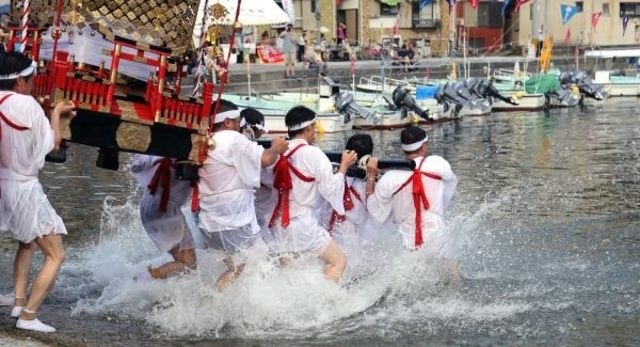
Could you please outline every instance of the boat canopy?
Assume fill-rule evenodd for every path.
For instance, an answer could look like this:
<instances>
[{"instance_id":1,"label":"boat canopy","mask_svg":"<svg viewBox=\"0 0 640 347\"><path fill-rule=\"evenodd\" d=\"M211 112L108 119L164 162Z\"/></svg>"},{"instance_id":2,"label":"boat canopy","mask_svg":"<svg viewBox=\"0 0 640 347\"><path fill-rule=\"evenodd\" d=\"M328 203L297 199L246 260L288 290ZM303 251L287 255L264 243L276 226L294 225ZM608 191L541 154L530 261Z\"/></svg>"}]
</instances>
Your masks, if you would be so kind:
<instances>
[{"instance_id":1,"label":"boat canopy","mask_svg":"<svg viewBox=\"0 0 640 347\"><path fill-rule=\"evenodd\" d=\"M621 58L636 57L640 57L640 49L605 49L603 50L588 50L584 52L585 57L611 58Z\"/></svg>"}]
</instances>

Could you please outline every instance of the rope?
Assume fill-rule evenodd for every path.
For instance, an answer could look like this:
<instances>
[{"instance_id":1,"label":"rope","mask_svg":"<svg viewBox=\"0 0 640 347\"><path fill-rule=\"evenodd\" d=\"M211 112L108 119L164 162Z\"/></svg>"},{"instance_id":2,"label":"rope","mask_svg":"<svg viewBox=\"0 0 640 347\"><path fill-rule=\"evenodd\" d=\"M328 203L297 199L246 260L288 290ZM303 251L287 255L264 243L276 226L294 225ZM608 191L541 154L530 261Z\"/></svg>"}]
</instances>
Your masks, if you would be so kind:
<instances>
[{"instance_id":1,"label":"rope","mask_svg":"<svg viewBox=\"0 0 640 347\"><path fill-rule=\"evenodd\" d=\"M220 86L218 90L218 95L216 104L212 114L217 114L220 104L221 96L224 90L227 83L229 71L229 65L231 54L235 47L236 31L233 27L230 42L229 50L226 58L225 63L227 67L222 77L221 76ZM240 10L242 0L238 0L237 5L236 12L234 18L233 25L238 21ZM213 129L214 124L215 123L211 122L209 128L209 133L211 133Z\"/></svg>"},{"instance_id":2,"label":"rope","mask_svg":"<svg viewBox=\"0 0 640 347\"><path fill-rule=\"evenodd\" d=\"M207 18L206 13L208 6L209 0L205 0L204 4L204 8L202 20L201 25L201 31L199 39L200 46L199 49L197 61L198 61L198 65L196 66L196 70L194 78L195 83L193 97L198 90L198 86L200 83L200 79L204 77L199 75L202 68L203 60L204 49L203 44L203 39L205 34L206 18Z\"/></svg>"}]
</instances>

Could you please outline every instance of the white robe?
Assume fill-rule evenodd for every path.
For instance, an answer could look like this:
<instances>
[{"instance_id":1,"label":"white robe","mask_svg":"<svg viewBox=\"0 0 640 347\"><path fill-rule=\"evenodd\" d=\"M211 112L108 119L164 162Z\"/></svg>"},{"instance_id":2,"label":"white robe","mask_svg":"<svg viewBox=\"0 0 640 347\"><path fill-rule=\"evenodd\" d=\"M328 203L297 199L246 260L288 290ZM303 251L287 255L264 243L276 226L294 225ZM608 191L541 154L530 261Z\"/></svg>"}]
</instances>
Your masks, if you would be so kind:
<instances>
[{"instance_id":1,"label":"white robe","mask_svg":"<svg viewBox=\"0 0 640 347\"><path fill-rule=\"evenodd\" d=\"M257 222L254 201L254 189L260 187L261 158L264 148L246 137L239 132L230 130L222 130L214 134L213 138L216 144L216 148L208 152L207 157L199 171L199 199L201 212L199 216L199 227L206 232L217 232L231 230L250 224L253 231L257 234L260 230Z\"/></svg>"},{"instance_id":2,"label":"white robe","mask_svg":"<svg viewBox=\"0 0 640 347\"><path fill-rule=\"evenodd\" d=\"M18 131L0 119L0 126L2 133L0 140L0 232L11 232L14 238L22 242L28 243L39 237L50 234L67 234L66 227L49 202L38 179L39 170L44 166L45 157L54 147L54 132L42 109L33 97L0 90L0 98L9 93L14 94L0 105L0 111L15 124L29 128L24 131Z\"/></svg>"},{"instance_id":3,"label":"white robe","mask_svg":"<svg viewBox=\"0 0 640 347\"><path fill-rule=\"evenodd\" d=\"M291 164L305 176L314 178L313 182L305 182L291 172L293 188L289 194L290 222L288 228L282 228L279 217L273 231L277 250L284 252L307 252L315 256L323 252L330 240L330 236L324 227L319 224L319 213L320 199L324 199L328 204L340 214L344 214L343 199L344 175L340 173L334 174L332 164L320 148L309 145L304 139L294 139L289 142L289 151L295 148L300 144L306 145L299 149L289 159Z\"/></svg>"},{"instance_id":4,"label":"white robe","mask_svg":"<svg viewBox=\"0 0 640 347\"><path fill-rule=\"evenodd\" d=\"M403 238L403 245L409 249L415 249L415 210L412 193L412 187L411 182L396 194L394 194L411 176L413 172L409 171L390 170L383 175L377 183L374 194L370 195L367 201L367 206L371 216L381 223L391 214L395 223L399 225L399 231ZM455 192L457 184L457 179L451 168L450 164L443 158L439 156L427 156L420 171L440 176L442 180L435 179L423 176L422 180L429 206L428 210L422 209L422 229L424 245L432 247L436 250L440 249L446 241L446 237L438 233L444 225L443 215ZM422 157L414 158L416 165L420 164Z\"/></svg>"},{"instance_id":5,"label":"white robe","mask_svg":"<svg viewBox=\"0 0 640 347\"><path fill-rule=\"evenodd\" d=\"M363 227L369 219L366 204L366 182L360 179L349 177L347 179L347 185L355 190L360 198L360 200L351 192L351 199L353 203L353 209L346 211L346 217L344 221L336 221L331 232L333 239L344 249L347 256L349 267L353 268L358 265L361 257L362 239L360 234Z\"/></svg>"},{"instance_id":6,"label":"white robe","mask_svg":"<svg viewBox=\"0 0 640 347\"><path fill-rule=\"evenodd\" d=\"M162 157L140 154L133 155L129 168L139 184L145 190L140 204L140 217L146 232L159 250L166 252L176 247L180 250L193 249L192 237L181 208L186 204L192 191L191 182L176 179L174 170L172 166L167 208L164 212L160 210L161 200L163 189L159 183L156 192L152 195L148 187L159 166L156 161L164 159Z\"/></svg>"}]
</instances>

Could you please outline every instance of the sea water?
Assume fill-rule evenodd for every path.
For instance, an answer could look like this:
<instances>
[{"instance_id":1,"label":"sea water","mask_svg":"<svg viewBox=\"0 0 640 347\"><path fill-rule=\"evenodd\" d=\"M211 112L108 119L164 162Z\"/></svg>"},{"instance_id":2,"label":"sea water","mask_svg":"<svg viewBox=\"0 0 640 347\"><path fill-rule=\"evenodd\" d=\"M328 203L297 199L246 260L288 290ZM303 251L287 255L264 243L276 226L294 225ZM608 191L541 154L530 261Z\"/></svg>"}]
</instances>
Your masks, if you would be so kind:
<instances>
[{"instance_id":1,"label":"sea water","mask_svg":"<svg viewBox=\"0 0 640 347\"><path fill-rule=\"evenodd\" d=\"M265 247L258 247L251 255L243 274L222 294L214 290L215 279L224 269L219 255L198 250L198 271L163 281L137 282L131 279L136 273L170 259L156 250L141 226L138 210L140 192L125 166L128 155L121 153L121 170L114 172L94 168L96 149L72 144L67 164L46 164L41 179L56 210L64 219L70 233L65 239L67 258L52 294L43 307L51 307L49 314L68 317L68 323L59 322L60 334L72 338L82 336L103 345L123 331L113 330L113 320L127 325L126 334L133 343L151 340L160 345L197 344L243 345L247 344L300 345L333 344L363 346L396 344L400 345L491 344L522 345L638 345L640 325L640 151L639 102L611 100L600 106L539 112L498 113L430 126L429 152L446 157L459 179L458 191L447 213L448 254L460 262L464 281L447 281L447 267L425 251L406 252L396 231L389 226L364 231L367 242L357 266L350 267L339 285L325 281L321 273L322 265L306 258L283 268L268 260ZM368 131L374 137L376 156L400 159L399 131ZM317 144L327 150L341 150L349 134L318 134ZM3 266L10 266L11 243L2 235ZM95 328L95 335L75 327L78 321ZM9 273L3 270L1 290L9 290Z\"/></svg>"}]
</instances>

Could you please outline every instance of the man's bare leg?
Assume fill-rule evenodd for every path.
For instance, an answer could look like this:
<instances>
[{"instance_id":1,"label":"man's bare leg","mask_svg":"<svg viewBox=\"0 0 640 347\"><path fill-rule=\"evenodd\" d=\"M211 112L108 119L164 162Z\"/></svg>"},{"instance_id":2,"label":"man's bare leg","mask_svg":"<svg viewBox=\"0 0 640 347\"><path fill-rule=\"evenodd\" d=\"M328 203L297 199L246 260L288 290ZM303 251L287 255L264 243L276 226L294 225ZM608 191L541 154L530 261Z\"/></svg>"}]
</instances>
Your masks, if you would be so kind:
<instances>
[{"instance_id":1,"label":"man's bare leg","mask_svg":"<svg viewBox=\"0 0 640 347\"><path fill-rule=\"evenodd\" d=\"M190 249L180 250L178 245L169 251L174 260L163 265L157 268L149 268L149 272L152 277L156 279L164 279L166 278L188 270L195 270L197 266L196 263L196 255L194 249Z\"/></svg>"},{"instance_id":2,"label":"man's bare leg","mask_svg":"<svg viewBox=\"0 0 640 347\"><path fill-rule=\"evenodd\" d=\"M37 247L34 242L28 243L19 242L19 246L14 261L13 268L14 296L14 308L18 308L13 310L12 311L12 316L19 316L23 307L27 304L27 289L30 271L33 255Z\"/></svg>"},{"instance_id":3,"label":"man's bare leg","mask_svg":"<svg viewBox=\"0 0 640 347\"><path fill-rule=\"evenodd\" d=\"M216 283L216 288L218 291L222 291L234 280L239 277L243 270L245 264L240 264L236 266L233 261L231 257L227 257L223 262L228 266L228 270L223 273L218 279Z\"/></svg>"},{"instance_id":4,"label":"man's bare leg","mask_svg":"<svg viewBox=\"0 0 640 347\"><path fill-rule=\"evenodd\" d=\"M342 250L334 240L331 240L326 248L318 257L320 259L324 261L326 265L323 272L326 278L335 282L339 280L346 267L346 257Z\"/></svg>"},{"instance_id":5,"label":"man's bare leg","mask_svg":"<svg viewBox=\"0 0 640 347\"><path fill-rule=\"evenodd\" d=\"M16 325L17 328L31 330L46 332L54 332L54 328L42 323L36 319L37 310L49 293L57 277L65 256L61 235L54 234L50 234L34 240L45 256L44 262L37 275L33 283L31 295L29 297L26 306L22 311Z\"/></svg>"}]
</instances>

